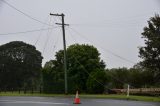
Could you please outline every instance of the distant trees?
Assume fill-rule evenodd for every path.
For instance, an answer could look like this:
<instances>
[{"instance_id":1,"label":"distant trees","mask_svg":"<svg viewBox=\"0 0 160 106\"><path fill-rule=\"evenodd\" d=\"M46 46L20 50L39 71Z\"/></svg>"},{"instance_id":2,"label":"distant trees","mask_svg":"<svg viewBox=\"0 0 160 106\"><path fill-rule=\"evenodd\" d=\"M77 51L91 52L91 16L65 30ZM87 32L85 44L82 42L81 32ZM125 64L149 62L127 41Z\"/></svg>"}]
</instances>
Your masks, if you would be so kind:
<instances>
[{"instance_id":1,"label":"distant trees","mask_svg":"<svg viewBox=\"0 0 160 106\"><path fill-rule=\"evenodd\" d=\"M140 47L139 49L139 53L140 55L138 56L144 60L141 62L141 65L145 68L146 68L152 72L154 76L154 84L155 84L159 85L160 83L160 17L157 13L155 16L156 17L151 17L149 21L148 22L148 26L143 28L145 29L144 30L142 34L142 38L144 38L145 45L144 47Z\"/></svg>"},{"instance_id":2,"label":"distant trees","mask_svg":"<svg viewBox=\"0 0 160 106\"><path fill-rule=\"evenodd\" d=\"M100 82L104 84L105 81L102 81L106 79L100 79L99 75L100 76L101 76L103 72L104 77L105 75L104 70L105 66L104 62L101 60L100 59L98 50L94 47L89 45L83 45L75 44L70 46L69 46L67 50L67 59L68 65L67 63L68 69L68 89L70 93L77 91L75 90L79 90L82 92L86 92L87 90L87 88L90 89L95 89L95 87L91 87L88 88L87 86L87 85L94 86L95 82L96 82L96 86L102 86L102 87L97 93L103 92L104 88L103 88L104 86L97 83L95 79L93 84L89 83L94 81L91 81L91 77L97 77ZM43 77L44 81L44 85L46 85L51 86L48 88L53 88L52 91L63 91L64 90L64 78L63 61L63 50L61 50L56 53L56 59L48 62L46 64L43 71L44 75L49 74L47 75L52 76L50 79L51 83L52 81L52 85L48 84L46 84L46 80L50 80L49 79L50 78L46 76ZM61 84L59 85L63 87L59 88L56 87L57 84ZM47 87L46 89L43 90L47 90ZM94 76L89 76L92 75ZM87 83L88 81L88 85ZM95 92L96 94L96 91Z\"/></svg>"},{"instance_id":3,"label":"distant trees","mask_svg":"<svg viewBox=\"0 0 160 106\"><path fill-rule=\"evenodd\" d=\"M108 87L113 88L120 88L118 89L124 88L125 83L126 84L129 84L129 77L130 79L129 73L129 69L125 68L112 68L114 69L107 70L106 73L109 78L110 79L108 84L107 85Z\"/></svg>"},{"instance_id":4,"label":"distant trees","mask_svg":"<svg viewBox=\"0 0 160 106\"><path fill-rule=\"evenodd\" d=\"M40 78L41 69L42 57L40 52L36 50L37 49L33 46L20 41L14 41L0 46L0 88L12 88L17 89L15 88L30 87L35 87L38 85Z\"/></svg>"},{"instance_id":5,"label":"distant trees","mask_svg":"<svg viewBox=\"0 0 160 106\"><path fill-rule=\"evenodd\" d=\"M126 88L128 84L131 85L132 88L140 88L144 87L142 88L149 87L154 87L153 74L151 71L143 69L136 67L134 67L129 69L125 68L114 68L106 71L106 75L109 80L106 82L110 82L106 84L107 87L112 88L117 88L121 89Z\"/></svg>"}]
</instances>

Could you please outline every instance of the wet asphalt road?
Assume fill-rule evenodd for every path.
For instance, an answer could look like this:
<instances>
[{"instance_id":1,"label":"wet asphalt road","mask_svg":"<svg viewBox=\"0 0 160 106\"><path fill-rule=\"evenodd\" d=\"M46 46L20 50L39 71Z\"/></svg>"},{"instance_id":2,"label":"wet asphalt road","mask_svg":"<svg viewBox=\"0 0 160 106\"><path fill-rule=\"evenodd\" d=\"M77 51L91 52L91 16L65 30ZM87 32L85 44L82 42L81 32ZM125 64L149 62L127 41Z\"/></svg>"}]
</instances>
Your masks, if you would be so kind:
<instances>
[{"instance_id":1,"label":"wet asphalt road","mask_svg":"<svg viewBox=\"0 0 160 106\"><path fill-rule=\"evenodd\" d=\"M74 98L68 98L52 97L0 97L0 106L78 106L72 103ZM77 105L79 106L160 106L160 103L148 102L135 101L119 100L103 99L81 99L81 104L79 104Z\"/></svg>"}]
</instances>

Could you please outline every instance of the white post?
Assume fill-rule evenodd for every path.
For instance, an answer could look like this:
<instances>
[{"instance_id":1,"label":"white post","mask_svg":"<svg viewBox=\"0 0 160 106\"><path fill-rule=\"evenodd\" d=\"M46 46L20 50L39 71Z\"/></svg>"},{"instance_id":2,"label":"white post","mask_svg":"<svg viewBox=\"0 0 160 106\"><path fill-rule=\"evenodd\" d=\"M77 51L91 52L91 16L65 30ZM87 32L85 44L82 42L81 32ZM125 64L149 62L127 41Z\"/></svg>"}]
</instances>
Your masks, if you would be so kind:
<instances>
[{"instance_id":1,"label":"white post","mask_svg":"<svg viewBox=\"0 0 160 106\"><path fill-rule=\"evenodd\" d=\"M127 97L129 97L129 91L130 87L128 83L127 93Z\"/></svg>"}]
</instances>

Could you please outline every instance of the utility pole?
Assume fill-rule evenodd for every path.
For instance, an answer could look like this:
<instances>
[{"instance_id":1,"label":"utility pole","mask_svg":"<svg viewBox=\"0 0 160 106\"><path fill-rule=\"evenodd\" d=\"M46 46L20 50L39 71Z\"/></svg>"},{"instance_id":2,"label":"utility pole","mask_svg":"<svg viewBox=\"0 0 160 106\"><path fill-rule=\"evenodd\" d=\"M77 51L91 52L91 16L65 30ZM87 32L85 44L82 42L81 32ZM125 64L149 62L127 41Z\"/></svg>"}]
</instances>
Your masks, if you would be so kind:
<instances>
[{"instance_id":1,"label":"utility pole","mask_svg":"<svg viewBox=\"0 0 160 106\"><path fill-rule=\"evenodd\" d=\"M62 27L63 39L64 53L64 72L65 86L65 93L67 96L68 92L68 88L67 75L67 65L66 52L66 46L65 33L65 26L69 26L69 24L65 24L64 20L64 16L66 16L62 13L63 14L54 14L50 13L50 15L55 16L60 16L62 19L62 23L56 23L57 25L61 25Z\"/></svg>"}]
</instances>

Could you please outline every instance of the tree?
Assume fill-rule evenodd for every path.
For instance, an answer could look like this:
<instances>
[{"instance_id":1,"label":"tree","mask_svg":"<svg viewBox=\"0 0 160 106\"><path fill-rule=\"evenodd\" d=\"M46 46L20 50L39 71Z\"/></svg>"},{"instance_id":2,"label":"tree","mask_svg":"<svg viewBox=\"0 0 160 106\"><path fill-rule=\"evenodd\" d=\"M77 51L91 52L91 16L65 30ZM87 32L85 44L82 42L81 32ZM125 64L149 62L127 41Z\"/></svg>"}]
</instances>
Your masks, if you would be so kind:
<instances>
[{"instance_id":1,"label":"tree","mask_svg":"<svg viewBox=\"0 0 160 106\"><path fill-rule=\"evenodd\" d=\"M86 85L87 83L87 89L88 93L95 93L100 94L104 92L105 90L106 83L108 79L107 80L106 72L105 74L104 70L96 70L92 72L91 72L89 77L88 77L87 81Z\"/></svg>"},{"instance_id":2,"label":"tree","mask_svg":"<svg viewBox=\"0 0 160 106\"><path fill-rule=\"evenodd\" d=\"M138 88L144 87L142 86L146 83L142 83L146 81L143 81L147 79L144 79L143 72L142 70L134 68L130 68L132 69L129 69L129 76L130 76L129 80L131 87Z\"/></svg>"},{"instance_id":3,"label":"tree","mask_svg":"<svg viewBox=\"0 0 160 106\"><path fill-rule=\"evenodd\" d=\"M72 93L76 91L76 90L80 90L82 92L86 92L87 90L87 85L86 87L87 80L89 76L90 73L96 70L100 70L100 69L104 71L105 65L103 61L101 60L100 59L100 54L96 48L92 46L83 44L82 45L76 44L72 45L67 48L67 64L68 70L67 68L68 78L68 89L70 93ZM64 64L63 57L63 50L61 50L57 52L55 56L56 58L56 59L52 61L52 65L47 65L48 63L44 66L54 66L50 68L53 74L55 74L56 72L57 75L53 75L54 78L61 79L63 83L64 81L64 77L63 62ZM56 83L56 80L52 81ZM58 90L62 91L62 88ZM50 85L53 86L55 85ZM51 80L53 80L52 78ZM63 85L64 87L64 84Z\"/></svg>"},{"instance_id":4,"label":"tree","mask_svg":"<svg viewBox=\"0 0 160 106\"><path fill-rule=\"evenodd\" d=\"M75 45L71 45L67 50L68 62L68 69L69 81L71 82L69 86L72 91L76 91L78 89L82 91L82 92L86 92L87 90L87 88L86 83L90 73L94 71L95 70L100 70L100 69L104 71L105 65L103 61L101 60L100 59L100 54L96 48L92 46L83 44L82 45L76 44Z\"/></svg>"},{"instance_id":5,"label":"tree","mask_svg":"<svg viewBox=\"0 0 160 106\"><path fill-rule=\"evenodd\" d=\"M148 22L148 26L143 28L145 29L144 30L142 34L142 38L146 39L143 41L145 41L145 45L144 47L140 47L139 50L139 57L143 59L143 61L141 63L143 67L147 68L153 72L154 74L154 82L155 84L158 83L160 84L160 17L157 13L155 16L156 17L151 17L149 21Z\"/></svg>"},{"instance_id":6,"label":"tree","mask_svg":"<svg viewBox=\"0 0 160 106\"><path fill-rule=\"evenodd\" d=\"M120 89L125 88L123 87L127 84L129 84L129 78L130 78L128 69L126 68L116 68L118 69L114 68L112 70L111 68L108 72L107 70L107 74L110 78L110 83L111 84L107 85L113 88L118 88Z\"/></svg>"},{"instance_id":7,"label":"tree","mask_svg":"<svg viewBox=\"0 0 160 106\"><path fill-rule=\"evenodd\" d=\"M132 67L134 68L130 68L129 72L130 70L130 83L135 87L153 87L154 85L154 77L153 79L154 73L152 73L152 71L147 68L145 68L145 67L140 64L142 63L137 63L137 64Z\"/></svg>"},{"instance_id":8,"label":"tree","mask_svg":"<svg viewBox=\"0 0 160 106\"><path fill-rule=\"evenodd\" d=\"M40 52L33 46L20 41L14 41L0 46L0 83L0 87L10 88L14 88L31 87L36 87L36 86L40 79L41 69L42 57Z\"/></svg>"}]
</instances>

